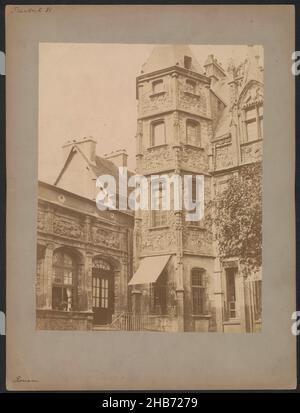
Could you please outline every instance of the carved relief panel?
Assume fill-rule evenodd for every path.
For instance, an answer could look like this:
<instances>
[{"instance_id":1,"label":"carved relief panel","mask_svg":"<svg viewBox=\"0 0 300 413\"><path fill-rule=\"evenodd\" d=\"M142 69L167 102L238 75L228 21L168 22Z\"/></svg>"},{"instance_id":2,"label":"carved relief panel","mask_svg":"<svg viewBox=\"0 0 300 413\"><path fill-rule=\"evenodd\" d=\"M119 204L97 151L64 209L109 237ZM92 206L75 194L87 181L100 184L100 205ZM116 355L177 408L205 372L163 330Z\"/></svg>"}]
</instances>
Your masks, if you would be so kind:
<instances>
[{"instance_id":1,"label":"carved relief panel","mask_svg":"<svg viewBox=\"0 0 300 413\"><path fill-rule=\"evenodd\" d=\"M74 238L82 238L83 236L83 225L80 221L79 218L75 217L68 216L56 215L55 217L54 215L53 228L53 232L56 234L63 236Z\"/></svg>"},{"instance_id":2,"label":"carved relief panel","mask_svg":"<svg viewBox=\"0 0 300 413\"><path fill-rule=\"evenodd\" d=\"M252 142L245 144L241 145L241 159L242 163L248 163L258 161L262 159L262 141L255 141L257 142Z\"/></svg>"},{"instance_id":3,"label":"carved relief panel","mask_svg":"<svg viewBox=\"0 0 300 413\"><path fill-rule=\"evenodd\" d=\"M163 77L143 81L140 85L139 90L139 116L152 115L157 113L163 111L170 109L173 105L173 100L174 92L172 84L172 79L171 75L164 75Z\"/></svg>"},{"instance_id":4,"label":"carved relief panel","mask_svg":"<svg viewBox=\"0 0 300 413\"><path fill-rule=\"evenodd\" d=\"M91 239L92 237L92 242L98 245L101 245L105 247L118 249L122 248L126 248L125 244L124 240L125 242L124 234L99 227L94 227L92 228Z\"/></svg>"},{"instance_id":5,"label":"carved relief panel","mask_svg":"<svg viewBox=\"0 0 300 413\"><path fill-rule=\"evenodd\" d=\"M177 76L177 105L178 109L184 110L198 115L200 114L208 116L210 112L208 102L208 90L197 80L192 80L188 79L184 76ZM191 89L190 83L194 81L194 85Z\"/></svg>"},{"instance_id":6,"label":"carved relief panel","mask_svg":"<svg viewBox=\"0 0 300 413\"><path fill-rule=\"evenodd\" d=\"M215 148L215 160L214 158L215 165L215 169L219 169L228 168L234 166L234 157L231 138L227 138L220 141L216 143Z\"/></svg>"}]
</instances>

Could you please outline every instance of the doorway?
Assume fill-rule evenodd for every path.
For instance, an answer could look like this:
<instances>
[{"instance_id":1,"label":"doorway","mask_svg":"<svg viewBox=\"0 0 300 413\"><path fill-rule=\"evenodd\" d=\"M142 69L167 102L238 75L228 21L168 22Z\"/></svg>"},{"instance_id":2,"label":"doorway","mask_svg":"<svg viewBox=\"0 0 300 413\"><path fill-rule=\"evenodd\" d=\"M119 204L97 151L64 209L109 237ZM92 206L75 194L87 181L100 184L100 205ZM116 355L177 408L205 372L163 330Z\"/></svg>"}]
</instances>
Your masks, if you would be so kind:
<instances>
[{"instance_id":1,"label":"doorway","mask_svg":"<svg viewBox=\"0 0 300 413\"><path fill-rule=\"evenodd\" d=\"M100 325L109 324L112 322L112 315L114 312L114 280L113 273L109 264L103 260L97 259L94 263L92 271L92 295L94 318L94 324Z\"/></svg>"}]
</instances>

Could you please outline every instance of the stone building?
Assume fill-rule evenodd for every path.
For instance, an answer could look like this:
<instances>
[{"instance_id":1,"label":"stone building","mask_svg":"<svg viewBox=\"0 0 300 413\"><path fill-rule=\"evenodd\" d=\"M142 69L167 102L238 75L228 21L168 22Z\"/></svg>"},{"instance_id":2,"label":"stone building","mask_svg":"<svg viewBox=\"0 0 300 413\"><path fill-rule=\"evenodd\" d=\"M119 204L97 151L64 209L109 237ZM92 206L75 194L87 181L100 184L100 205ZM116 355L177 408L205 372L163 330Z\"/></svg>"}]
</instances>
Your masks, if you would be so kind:
<instances>
[{"instance_id":1,"label":"stone building","mask_svg":"<svg viewBox=\"0 0 300 413\"><path fill-rule=\"evenodd\" d=\"M239 257L220 259L215 235L213 201L232 175L238 174L243 165L262 161L263 113L263 71L255 47L250 47L247 59L238 66L231 64L226 71L213 55L209 55L202 69L188 46L155 46L136 81L138 108L136 147L136 172L150 180L159 175L193 175L193 186L197 175L204 175L204 218L198 221L186 221L186 210L139 210L134 214L130 211L99 211L96 207L96 177L108 173L117 177L117 166L126 166L126 153L119 151L105 157L96 156L94 139L88 138L65 145L65 163L54 185L39 183L37 310L37 324L39 328L82 329L106 325L107 329L165 331L230 332L259 331L261 323L261 272L245 277L240 270ZM162 186L157 196L161 206L163 191Z\"/></svg>"},{"instance_id":2,"label":"stone building","mask_svg":"<svg viewBox=\"0 0 300 413\"><path fill-rule=\"evenodd\" d=\"M66 161L54 185L39 182L38 193L37 260L37 329L91 329L93 325L106 325L111 323L114 315L127 310L127 285L132 268L132 249L133 215L131 211L100 211L95 204L96 190L95 182L98 175L109 174L118 177L117 163L125 165L128 156L122 151L111 154L115 163L110 161L110 157L100 158L95 153L96 142L90 138L69 142L64 148Z\"/></svg>"},{"instance_id":3,"label":"stone building","mask_svg":"<svg viewBox=\"0 0 300 413\"><path fill-rule=\"evenodd\" d=\"M254 284L244 277L239 269L239 260L236 256L222 262L218 257L218 244L214 241L213 214L212 202L220 189L232 174L237 174L244 164L261 161L262 157L263 94L262 71L255 48L250 47L247 60L237 67L231 64L227 72L212 54L208 57L202 70L188 46L156 46L137 79L138 118L137 125L137 172L150 178L154 174L204 175L205 214L202 220L193 223L185 221L185 211L141 211L135 215L134 245L134 261L135 273L130 282L134 308L143 314L151 314L146 323L149 329L169 331L251 331L260 329L261 303L261 274L253 275Z\"/></svg>"}]
</instances>

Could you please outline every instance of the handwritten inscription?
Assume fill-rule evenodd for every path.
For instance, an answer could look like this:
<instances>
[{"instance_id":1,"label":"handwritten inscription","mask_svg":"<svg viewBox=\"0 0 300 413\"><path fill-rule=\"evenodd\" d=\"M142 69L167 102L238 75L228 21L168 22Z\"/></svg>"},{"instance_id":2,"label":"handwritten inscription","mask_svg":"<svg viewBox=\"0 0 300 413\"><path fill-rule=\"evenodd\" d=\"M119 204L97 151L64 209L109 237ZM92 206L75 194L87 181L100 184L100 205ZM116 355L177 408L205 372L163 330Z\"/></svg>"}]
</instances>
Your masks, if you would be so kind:
<instances>
[{"instance_id":1,"label":"handwritten inscription","mask_svg":"<svg viewBox=\"0 0 300 413\"><path fill-rule=\"evenodd\" d=\"M15 380L13 381L16 383L37 383L38 381L39 380L32 379L28 379L24 378L21 376L16 376Z\"/></svg>"},{"instance_id":2,"label":"handwritten inscription","mask_svg":"<svg viewBox=\"0 0 300 413\"><path fill-rule=\"evenodd\" d=\"M16 7L12 7L10 12L13 13L28 13L26 14L33 13L38 13L42 14L47 13L51 13L53 9L52 7L26 7L14 6Z\"/></svg>"}]
</instances>

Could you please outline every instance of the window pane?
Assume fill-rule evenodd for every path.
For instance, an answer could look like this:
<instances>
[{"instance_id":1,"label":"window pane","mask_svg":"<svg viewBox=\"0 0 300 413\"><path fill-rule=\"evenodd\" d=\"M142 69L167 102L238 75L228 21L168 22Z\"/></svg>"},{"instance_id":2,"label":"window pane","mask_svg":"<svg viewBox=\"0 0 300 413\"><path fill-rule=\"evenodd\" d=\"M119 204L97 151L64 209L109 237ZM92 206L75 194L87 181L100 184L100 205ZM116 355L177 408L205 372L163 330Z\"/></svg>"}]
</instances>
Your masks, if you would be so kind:
<instances>
[{"instance_id":1,"label":"window pane","mask_svg":"<svg viewBox=\"0 0 300 413\"><path fill-rule=\"evenodd\" d=\"M66 269L64 271L64 284L72 284L72 270Z\"/></svg>"},{"instance_id":2,"label":"window pane","mask_svg":"<svg viewBox=\"0 0 300 413\"><path fill-rule=\"evenodd\" d=\"M65 267L72 267L73 263L72 259L69 255L65 254L64 255L64 263L63 263Z\"/></svg>"},{"instance_id":3,"label":"window pane","mask_svg":"<svg viewBox=\"0 0 300 413\"><path fill-rule=\"evenodd\" d=\"M247 140L250 141L256 140L258 137L257 125L256 121L246 122L247 134Z\"/></svg>"},{"instance_id":4,"label":"window pane","mask_svg":"<svg viewBox=\"0 0 300 413\"><path fill-rule=\"evenodd\" d=\"M199 124L195 122L187 122L186 128L187 128L186 132L187 136L187 143L196 146L200 146L199 128Z\"/></svg>"},{"instance_id":5,"label":"window pane","mask_svg":"<svg viewBox=\"0 0 300 413\"><path fill-rule=\"evenodd\" d=\"M63 281L63 268L59 267L54 267L54 282L57 283L62 283Z\"/></svg>"},{"instance_id":6,"label":"window pane","mask_svg":"<svg viewBox=\"0 0 300 413\"><path fill-rule=\"evenodd\" d=\"M263 137L263 118L261 118L259 119L260 125L260 137Z\"/></svg>"},{"instance_id":7,"label":"window pane","mask_svg":"<svg viewBox=\"0 0 300 413\"><path fill-rule=\"evenodd\" d=\"M204 286L204 278L205 270L204 270L200 268L196 268L192 270L192 285L199 286Z\"/></svg>"},{"instance_id":8,"label":"window pane","mask_svg":"<svg viewBox=\"0 0 300 413\"><path fill-rule=\"evenodd\" d=\"M246 120L255 119L256 119L256 108L251 109L247 110L246 111Z\"/></svg>"},{"instance_id":9,"label":"window pane","mask_svg":"<svg viewBox=\"0 0 300 413\"><path fill-rule=\"evenodd\" d=\"M161 145L165 143L165 127L164 122L160 122L153 125L153 129L152 144L154 146Z\"/></svg>"}]
</instances>

